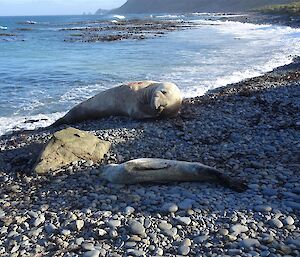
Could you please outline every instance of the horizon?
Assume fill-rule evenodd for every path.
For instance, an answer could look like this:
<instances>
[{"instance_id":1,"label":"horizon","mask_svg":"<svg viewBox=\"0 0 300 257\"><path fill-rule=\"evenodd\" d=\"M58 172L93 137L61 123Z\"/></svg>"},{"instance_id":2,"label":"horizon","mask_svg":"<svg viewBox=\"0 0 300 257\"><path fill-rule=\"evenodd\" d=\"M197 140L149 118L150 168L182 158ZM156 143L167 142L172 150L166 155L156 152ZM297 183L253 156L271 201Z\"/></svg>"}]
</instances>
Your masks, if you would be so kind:
<instances>
[{"instance_id":1,"label":"horizon","mask_svg":"<svg viewBox=\"0 0 300 257\"><path fill-rule=\"evenodd\" d=\"M76 15L81 15L85 13L94 15L98 9L104 9L110 10L119 7L127 1L125 0L116 0L112 1L108 0L100 0L96 1L90 0L74 0L71 2L64 0L47 0L43 1L35 0L0 0L0 17L35 16L53 16Z\"/></svg>"}]
</instances>

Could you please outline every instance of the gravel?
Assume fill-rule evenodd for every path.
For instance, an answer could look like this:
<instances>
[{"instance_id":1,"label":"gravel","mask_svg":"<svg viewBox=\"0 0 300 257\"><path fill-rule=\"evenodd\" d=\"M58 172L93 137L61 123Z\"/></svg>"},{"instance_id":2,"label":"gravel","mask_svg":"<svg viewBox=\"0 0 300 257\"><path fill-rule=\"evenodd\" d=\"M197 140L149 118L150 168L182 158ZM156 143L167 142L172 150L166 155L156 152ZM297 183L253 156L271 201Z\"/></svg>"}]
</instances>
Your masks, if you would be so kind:
<instances>
[{"instance_id":1,"label":"gravel","mask_svg":"<svg viewBox=\"0 0 300 257\"><path fill-rule=\"evenodd\" d=\"M83 123L75 126L112 143L112 148L102 163L88 163L80 161L46 176L40 177L31 172L40 145L49 140L54 130L38 130L31 133L17 133L0 137L0 255L4 257L13 256L167 256L300 256L300 231L299 227L300 207L299 153L300 147L300 84L299 59L292 64L265 75L209 92L204 96L185 100L180 115L173 119L162 120L140 121L117 117ZM104 164L121 162L142 157L165 158L199 162L218 168L233 177L245 179L250 188L241 194L213 183L186 183L131 185L114 185L100 180L99 171Z\"/></svg>"}]
</instances>

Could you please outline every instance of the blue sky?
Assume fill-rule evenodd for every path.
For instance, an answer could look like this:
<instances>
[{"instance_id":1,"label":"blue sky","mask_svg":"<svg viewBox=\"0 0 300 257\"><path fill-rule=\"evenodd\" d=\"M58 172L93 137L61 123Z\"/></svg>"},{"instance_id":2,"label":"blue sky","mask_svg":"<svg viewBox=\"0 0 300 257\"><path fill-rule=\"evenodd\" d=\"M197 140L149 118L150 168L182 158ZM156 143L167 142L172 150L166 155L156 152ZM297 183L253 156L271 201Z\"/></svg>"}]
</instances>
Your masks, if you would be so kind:
<instances>
[{"instance_id":1,"label":"blue sky","mask_svg":"<svg viewBox=\"0 0 300 257\"><path fill-rule=\"evenodd\" d=\"M58 15L67 14L65 15L79 14L91 12L94 13L98 8L106 9L110 9L118 7L127 1L125 0L0 0L0 16L29 15Z\"/></svg>"}]
</instances>

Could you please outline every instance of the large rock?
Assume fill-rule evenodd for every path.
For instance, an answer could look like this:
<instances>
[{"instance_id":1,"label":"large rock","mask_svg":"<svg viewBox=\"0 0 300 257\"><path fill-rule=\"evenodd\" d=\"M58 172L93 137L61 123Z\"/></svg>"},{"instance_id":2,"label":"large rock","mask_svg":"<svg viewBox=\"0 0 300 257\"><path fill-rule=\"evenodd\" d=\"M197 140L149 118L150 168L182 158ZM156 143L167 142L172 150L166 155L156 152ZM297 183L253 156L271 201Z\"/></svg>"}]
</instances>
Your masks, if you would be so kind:
<instances>
[{"instance_id":1,"label":"large rock","mask_svg":"<svg viewBox=\"0 0 300 257\"><path fill-rule=\"evenodd\" d=\"M95 136L89 133L71 127L66 129L59 131L55 133L50 141L46 146L39 157L36 165L33 170L38 174L45 174L51 171L59 169L64 166L68 165L75 161L82 160L90 160L94 162L100 162L103 158L105 154L109 151L111 145L109 142L101 140Z\"/></svg>"}]
</instances>

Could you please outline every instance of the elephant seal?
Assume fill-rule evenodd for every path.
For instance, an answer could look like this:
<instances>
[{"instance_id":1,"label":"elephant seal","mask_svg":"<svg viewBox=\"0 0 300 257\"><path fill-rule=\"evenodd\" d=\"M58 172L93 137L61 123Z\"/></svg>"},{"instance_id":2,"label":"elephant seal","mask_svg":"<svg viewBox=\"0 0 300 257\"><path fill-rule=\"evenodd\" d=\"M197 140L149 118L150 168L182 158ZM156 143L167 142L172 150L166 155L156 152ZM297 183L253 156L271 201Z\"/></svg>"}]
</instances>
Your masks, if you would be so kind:
<instances>
[{"instance_id":1,"label":"elephant seal","mask_svg":"<svg viewBox=\"0 0 300 257\"><path fill-rule=\"evenodd\" d=\"M113 164L107 165L100 170L100 178L112 183L121 184L131 184L152 182L157 183L180 182L215 182L230 188L238 192L241 192L247 189L246 184L242 181L235 179L233 179L214 168L195 162L189 162L161 159L144 158L133 160L120 164Z\"/></svg>"},{"instance_id":2,"label":"elephant seal","mask_svg":"<svg viewBox=\"0 0 300 257\"><path fill-rule=\"evenodd\" d=\"M141 82L135 82L123 85L101 92L95 96L79 104L69 111L66 115L55 122L49 127L54 127L65 124L69 125L87 120L93 120L113 115L122 116L128 116L137 119L144 119L160 117L171 117L177 115L182 103L182 98L180 90L175 84L167 82L163 83L152 81L145 81Z\"/></svg>"}]
</instances>

